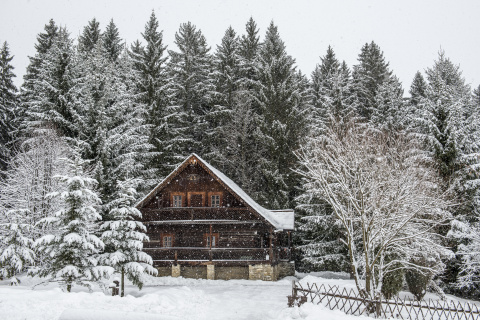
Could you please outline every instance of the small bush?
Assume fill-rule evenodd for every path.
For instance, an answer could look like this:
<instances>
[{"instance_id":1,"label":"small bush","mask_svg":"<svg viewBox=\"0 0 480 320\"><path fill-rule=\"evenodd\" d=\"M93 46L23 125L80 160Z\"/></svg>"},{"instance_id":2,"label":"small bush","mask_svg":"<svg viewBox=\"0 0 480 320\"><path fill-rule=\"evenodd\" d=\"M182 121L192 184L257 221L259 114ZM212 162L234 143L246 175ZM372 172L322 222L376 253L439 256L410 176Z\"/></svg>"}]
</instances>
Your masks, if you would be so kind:
<instances>
[{"instance_id":1,"label":"small bush","mask_svg":"<svg viewBox=\"0 0 480 320\"><path fill-rule=\"evenodd\" d=\"M403 286L404 273L403 269L399 269L388 273L383 277L382 284L381 292L383 296L387 299L391 299L399 293Z\"/></svg>"},{"instance_id":2,"label":"small bush","mask_svg":"<svg viewBox=\"0 0 480 320\"><path fill-rule=\"evenodd\" d=\"M416 270L407 270L405 276L409 291L415 296L416 300L420 301L425 296L427 287L432 278L432 275L423 273Z\"/></svg>"}]
</instances>

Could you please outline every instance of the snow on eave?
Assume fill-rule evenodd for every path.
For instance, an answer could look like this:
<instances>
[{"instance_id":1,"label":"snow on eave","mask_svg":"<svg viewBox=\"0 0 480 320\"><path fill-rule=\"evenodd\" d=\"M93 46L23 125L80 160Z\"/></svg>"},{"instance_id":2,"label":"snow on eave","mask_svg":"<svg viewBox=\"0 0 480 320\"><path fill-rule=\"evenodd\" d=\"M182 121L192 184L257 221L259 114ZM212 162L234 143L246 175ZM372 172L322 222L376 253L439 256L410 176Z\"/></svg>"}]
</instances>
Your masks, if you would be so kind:
<instances>
[{"instance_id":1,"label":"snow on eave","mask_svg":"<svg viewBox=\"0 0 480 320\"><path fill-rule=\"evenodd\" d=\"M194 153L188 157L171 173L148 194L143 199L137 203L135 207L139 208L157 192L164 185L180 172L184 167L192 158L196 158L201 166L202 165L209 170L211 174L221 182L234 194L259 214L273 226L277 229L286 230L294 230L294 212L292 209L274 210L269 210L263 207L256 202L247 194L234 182L220 171L201 158L201 157Z\"/></svg>"}]
</instances>

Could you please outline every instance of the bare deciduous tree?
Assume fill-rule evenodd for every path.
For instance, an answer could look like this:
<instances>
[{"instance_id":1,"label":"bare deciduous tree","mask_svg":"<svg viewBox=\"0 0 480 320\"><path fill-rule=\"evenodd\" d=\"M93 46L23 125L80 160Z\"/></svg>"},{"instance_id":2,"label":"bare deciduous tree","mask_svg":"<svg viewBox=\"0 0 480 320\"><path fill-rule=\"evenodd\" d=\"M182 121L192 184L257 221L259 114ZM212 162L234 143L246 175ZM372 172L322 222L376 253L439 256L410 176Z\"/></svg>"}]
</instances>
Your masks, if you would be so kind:
<instances>
[{"instance_id":1,"label":"bare deciduous tree","mask_svg":"<svg viewBox=\"0 0 480 320\"><path fill-rule=\"evenodd\" d=\"M363 296L375 298L380 295L383 276L399 268L414 269L424 273L438 274L442 269L441 257L451 252L441 246L435 229L450 217L447 199L439 187L440 183L439 177L431 167L415 141L400 133L395 134L369 130L366 126L351 121L343 125L332 125L321 138L310 139L308 144L296 153L303 167L298 171L308 180L307 191L325 200L332 208L336 217L340 221L342 242L347 246L351 267L351 271L358 289ZM427 266L414 263L423 258L431 262Z\"/></svg>"}]
</instances>

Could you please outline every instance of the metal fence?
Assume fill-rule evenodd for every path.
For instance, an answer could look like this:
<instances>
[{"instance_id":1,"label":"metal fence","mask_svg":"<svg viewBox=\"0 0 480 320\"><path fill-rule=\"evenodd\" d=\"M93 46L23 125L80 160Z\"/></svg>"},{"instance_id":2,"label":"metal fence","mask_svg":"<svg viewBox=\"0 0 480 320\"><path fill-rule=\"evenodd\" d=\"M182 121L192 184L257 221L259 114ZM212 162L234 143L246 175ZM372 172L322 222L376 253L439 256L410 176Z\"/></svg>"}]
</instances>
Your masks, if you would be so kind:
<instances>
[{"instance_id":1,"label":"metal fence","mask_svg":"<svg viewBox=\"0 0 480 320\"><path fill-rule=\"evenodd\" d=\"M291 307L302 304L309 301L317 304L321 304L332 310L339 309L347 314L356 315L365 315L377 318L387 318L421 320L419 319L433 320L466 319L480 319L480 311L477 305L470 303L462 303L458 301L426 300L419 301L396 298L388 300L383 298L379 300L375 300L361 297L356 290L321 284L320 285L307 283L305 288L299 283L293 280L292 285L292 295L288 297L288 305Z\"/></svg>"}]
</instances>

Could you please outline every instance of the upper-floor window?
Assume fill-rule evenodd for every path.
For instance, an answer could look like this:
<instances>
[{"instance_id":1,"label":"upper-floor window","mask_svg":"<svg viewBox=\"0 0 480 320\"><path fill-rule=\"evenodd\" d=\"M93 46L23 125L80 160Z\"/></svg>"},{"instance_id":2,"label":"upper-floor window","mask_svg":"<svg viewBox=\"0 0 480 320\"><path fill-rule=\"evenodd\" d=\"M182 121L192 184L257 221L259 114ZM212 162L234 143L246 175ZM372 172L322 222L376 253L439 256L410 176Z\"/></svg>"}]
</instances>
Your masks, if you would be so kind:
<instances>
[{"instance_id":1,"label":"upper-floor window","mask_svg":"<svg viewBox=\"0 0 480 320\"><path fill-rule=\"evenodd\" d=\"M182 196L180 195L174 195L173 198L173 205L171 206L176 207L182 207Z\"/></svg>"},{"instance_id":2,"label":"upper-floor window","mask_svg":"<svg viewBox=\"0 0 480 320\"><path fill-rule=\"evenodd\" d=\"M206 234L204 235L206 247L216 247L218 244L219 235L218 233L215 233L211 234Z\"/></svg>"},{"instance_id":3,"label":"upper-floor window","mask_svg":"<svg viewBox=\"0 0 480 320\"><path fill-rule=\"evenodd\" d=\"M211 198L211 203L210 201L211 207L220 207L220 195L212 195Z\"/></svg>"},{"instance_id":4,"label":"upper-floor window","mask_svg":"<svg viewBox=\"0 0 480 320\"><path fill-rule=\"evenodd\" d=\"M162 237L162 246L165 247L172 247L173 245L173 235L171 234L164 234Z\"/></svg>"}]
</instances>

